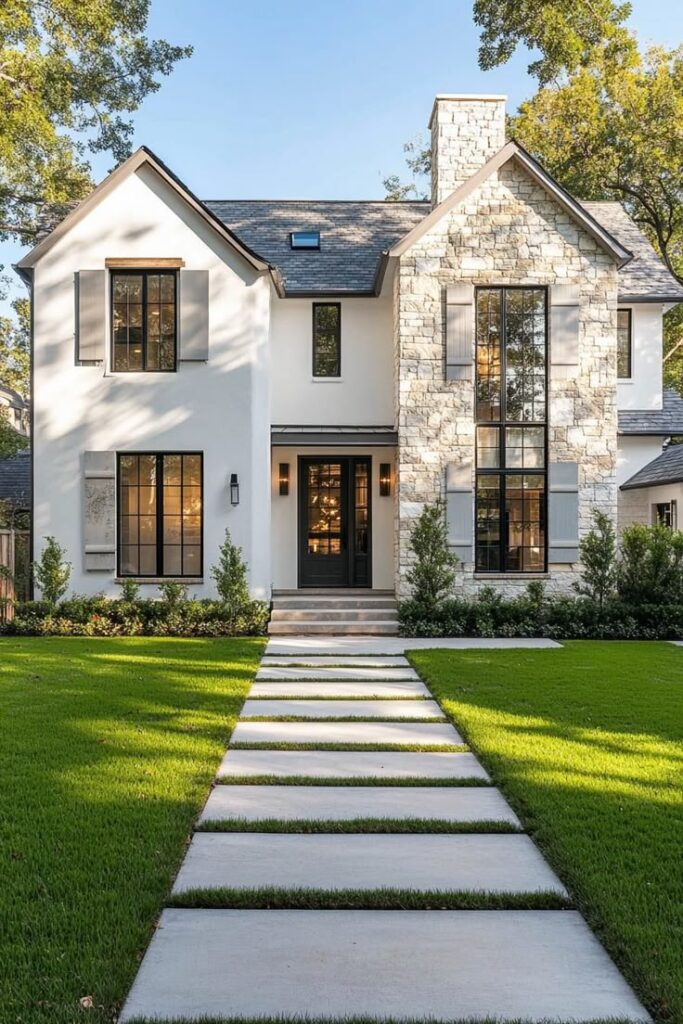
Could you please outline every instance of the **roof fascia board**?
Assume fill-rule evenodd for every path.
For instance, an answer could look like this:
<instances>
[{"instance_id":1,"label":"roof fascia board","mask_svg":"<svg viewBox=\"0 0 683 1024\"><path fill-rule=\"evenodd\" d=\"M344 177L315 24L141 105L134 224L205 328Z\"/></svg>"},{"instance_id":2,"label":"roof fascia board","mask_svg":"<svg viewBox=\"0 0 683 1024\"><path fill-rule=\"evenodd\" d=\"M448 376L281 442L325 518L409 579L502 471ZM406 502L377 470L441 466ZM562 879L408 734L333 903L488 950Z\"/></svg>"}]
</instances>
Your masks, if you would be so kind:
<instances>
[{"instance_id":1,"label":"roof fascia board","mask_svg":"<svg viewBox=\"0 0 683 1024\"><path fill-rule=\"evenodd\" d=\"M256 270L261 272L270 270L270 265L241 242L156 156L144 147L140 148L112 172L34 248L16 264L17 271L32 267L74 226L95 206L114 190L122 180L138 170L143 164L147 164L225 241L233 248Z\"/></svg>"},{"instance_id":2,"label":"roof fascia board","mask_svg":"<svg viewBox=\"0 0 683 1024\"><path fill-rule=\"evenodd\" d=\"M389 250L389 257L400 257L446 214L465 199L497 170L512 159L516 159L536 182L556 200L616 261L620 268L633 258L633 254L620 243L607 231L575 200L515 141L511 140L504 146L474 174L440 204L422 221Z\"/></svg>"},{"instance_id":3,"label":"roof fascia board","mask_svg":"<svg viewBox=\"0 0 683 1024\"><path fill-rule=\"evenodd\" d=\"M675 305L683 302L683 294L676 295L666 294L643 295L631 294L620 294L618 296L618 303L630 303L635 305L646 303L671 303Z\"/></svg>"}]
</instances>

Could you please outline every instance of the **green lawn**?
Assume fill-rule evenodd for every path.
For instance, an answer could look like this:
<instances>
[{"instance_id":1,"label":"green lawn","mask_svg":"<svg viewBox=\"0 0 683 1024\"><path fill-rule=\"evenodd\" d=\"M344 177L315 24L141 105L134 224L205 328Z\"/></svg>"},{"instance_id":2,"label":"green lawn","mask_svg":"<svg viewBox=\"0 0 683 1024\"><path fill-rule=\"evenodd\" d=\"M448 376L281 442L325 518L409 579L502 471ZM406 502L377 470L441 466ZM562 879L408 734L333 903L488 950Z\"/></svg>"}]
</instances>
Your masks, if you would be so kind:
<instances>
[{"instance_id":1,"label":"green lawn","mask_svg":"<svg viewBox=\"0 0 683 1024\"><path fill-rule=\"evenodd\" d=\"M196 815L204 801L262 651L261 640L67 639L0 640L0 1019L9 1024L70 1024L82 1018L96 1024L111 1022L128 989L181 859ZM78 1000L91 995L95 1008L85 1013Z\"/></svg>"},{"instance_id":2,"label":"green lawn","mask_svg":"<svg viewBox=\"0 0 683 1024\"><path fill-rule=\"evenodd\" d=\"M572 642L559 651L412 651L411 660L499 785L648 1009L660 1021L683 1022L683 649L664 643Z\"/></svg>"}]
</instances>

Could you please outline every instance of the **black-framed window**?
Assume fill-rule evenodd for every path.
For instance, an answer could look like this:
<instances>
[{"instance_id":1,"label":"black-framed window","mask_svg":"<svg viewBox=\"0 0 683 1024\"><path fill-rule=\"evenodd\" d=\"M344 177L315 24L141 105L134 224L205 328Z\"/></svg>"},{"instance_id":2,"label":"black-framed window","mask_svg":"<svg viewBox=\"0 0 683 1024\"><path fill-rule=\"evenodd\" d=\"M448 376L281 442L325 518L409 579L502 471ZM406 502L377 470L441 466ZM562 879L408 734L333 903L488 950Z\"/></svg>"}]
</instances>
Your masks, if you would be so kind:
<instances>
[{"instance_id":1,"label":"black-framed window","mask_svg":"<svg viewBox=\"0 0 683 1024\"><path fill-rule=\"evenodd\" d=\"M480 572L545 572L547 560L546 524L547 514L547 291L539 287L508 287L504 288L478 288L476 294L476 500L476 569Z\"/></svg>"},{"instance_id":2,"label":"black-framed window","mask_svg":"<svg viewBox=\"0 0 683 1024\"><path fill-rule=\"evenodd\" d=\"M176 370L177 330L177 275L174 271L146 270L114 270L111 274L112 366L115 372L170 372Z\"/></svg>"},{"instance_id":3,"label":"black-framed window","mask_svg":"<svg viewBox=\"0 0 683 1024\"><path fill-rule=\"evenodd\" d=\"M653 524L667 527L668 529L677 530L677 500L671 500L666 502L656 503L653 507Z\"/></svg>"},{"instance_id":4,"label":"black-framed window","mask_svg":"<svg viewBox=\"0 0 683 1024\"><path fill-rule=\"evenodd\" d=\"M203 574L203 456L197 452L144 453L119 453L117 458L118 506L118 576L149 577L199 577Z\"/></svg>"},{"instance_id":5,"label":"black-framed window","mask_svg":"<svg viewBox=\"0 0 683 1024\"><path fill-rule=\"evenodd\" d=\"M339 377L341 373L341 303L313 303L313 377Z\"/></svg>"},{"instance_id":6,"label":"black-framed window","mask_svg":"<svg viewBox=\"0 0 683 1024\"><path fill-rule=\"evenodd\" d=\"M622 379L630 379L632 375L632 309L617 309L617 378Z\"/></svg>"}]
</instances>

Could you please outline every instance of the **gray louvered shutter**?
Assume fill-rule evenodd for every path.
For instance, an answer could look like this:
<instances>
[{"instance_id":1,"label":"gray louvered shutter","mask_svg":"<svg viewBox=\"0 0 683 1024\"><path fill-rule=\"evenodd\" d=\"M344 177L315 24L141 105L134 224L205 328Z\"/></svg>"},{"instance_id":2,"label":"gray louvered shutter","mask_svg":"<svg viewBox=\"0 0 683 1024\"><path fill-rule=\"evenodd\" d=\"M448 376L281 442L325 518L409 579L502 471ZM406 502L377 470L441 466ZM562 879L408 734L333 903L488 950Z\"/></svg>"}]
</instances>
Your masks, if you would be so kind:
<instances>
[{"instance_id":1,"label":"gray louvered shutter","mask_svg":"<svg viewBox=\"0 0 683 1024\"><path fill-rule=\"evenodd\" d=\"M472 462L468 460L449 464L446 468L446 506L448 541L449 545L462 563L473 563L474 496L472 478Z\"/></svg>"},{"instance_id":2,"label":"gray louvered shutter","mask_svg":"<svg viewBox=\"0 0 683 1024\"><path fill-rule=\"evenodd\" d=\"M106 270L82 270L78 273L77 288L77 305L78 313L77 336L77 357L79 362L95 362L104 360L106 331Z\"/></svg>"},{"instance_id":3,"label":"gray louvered shutter","mask_svg":"<svg viewBox=\"0 0 683 1024\"><path fill-rule=\"evenodd\" d=\"M209 270L180 270L179 315L180 335L179 358L184 361L208 361L209 355Z\"/></svg>"},{"instance_id":4,"label":"gray louvered shutter","mask_svg":"<svg viewBox=\"0 0 683 1024\"><path fill-rule=\"evenodd\" d=\"M84 564L86 571L113 571L116 566L115 531L115 451L85 451L84 456Z\"/></svg>"},{"instance_id":5,"label":"gray louvered shutter","mask_svg":"<svg viewBox=\"0 0 683 1024\"><path fill-rule=\"evenodd\" d=\"M550 291L550 360L552 366L578 367L579 358L580 301L578 285L564 284L553 285Z\"/></svg>"},{"instance_id":6,"label":"gray louvered shutter","mask_svg":"<svg viewBox=\"0 0 683 1024\"><path fill-rule=\"evenodd\" d=\"M449 286L446 290L446 376L448 380L471 379L474 349L474 286L465 282Z\"/></svg>"},{"instance_id":7,"label":"gray louvered shutter","mask_svg":"<svg viewBox=\"0 0 683 1024\"><path fill-rule=\"evenodd\" d=\"M577 562L579 558L578 470L578 464L574 462L551 463L549 467L549 494L548 499L549 513L548 563L570 563Z\"/></svg>"}]
</instances>

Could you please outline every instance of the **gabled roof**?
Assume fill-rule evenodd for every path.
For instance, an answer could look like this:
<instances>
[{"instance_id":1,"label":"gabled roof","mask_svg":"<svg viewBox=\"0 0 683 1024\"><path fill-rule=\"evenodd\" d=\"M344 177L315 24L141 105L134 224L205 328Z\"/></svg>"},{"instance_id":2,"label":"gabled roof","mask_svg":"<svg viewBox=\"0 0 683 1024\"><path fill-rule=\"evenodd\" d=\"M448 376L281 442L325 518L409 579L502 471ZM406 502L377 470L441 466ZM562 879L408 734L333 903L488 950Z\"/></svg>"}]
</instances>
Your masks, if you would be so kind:
<instances>
[{"instance_id":1,"label":"gabled roof","mask_svg":"<svg viewBox=\"0 0 683 1024\"><path fill-rule=\"evenodd\" d=\"M375 294L375 282L382 254L424 218L431 208L429 202L282 200L210 200L205 203L231 230L279 269L287 296L323 294L328 296L352 294ZM320 230L320 250L291 250L289 234L298 230Z\"/></svg>"},{"instance_id":2,"label":"gabled roof","mask_svg":"<svg viewBox=\"0 0 683 1024\"><path fill-rule=\"evenodd\" d=\"M523 166L532 179L554 198L615 260L620 268L632 258L632 252L624 246L577 201L552 178L516 141L512 140L505 145L476 172L428 214L421 223L414 228L389 250L388 257L399 257L404 253L443 217L467 197L496 171L513 159Z\"/></svg>"},{"instance_id":3,"label":"gabled roof","mask_svg":"<svg viewBox=\"0 0 683 1024\"><path fill-rule=\"evenodd\" d=\"M0 499L7 502L16 509L27 510L31 505L31 460L29 451L23 451L12 457L0 460Z\"/></svg>"},{"instance_id":4,"label":"gabled roof","mask_svg":"<svg viewBox=\"0 0 683 1024\"><path fill-rule=\"evenodd\" d=\"M147 164L178 193L189 206L226 242L239 252L252 267L259 271L271 270L270 265L240 239L198 198L184 184L153 152L145 147L141 147L112 172L41 241L15 265L19 271L29 269L64 235L125 178L139 169L142 165Z\"/></svg>"},{"instance_id":5,"label":"gabled roof","mask_svg":"<svg viewBox=\"0 0 683 1024\"><path fill-rule=\"evenodd\" d=\"M683 435L683 398L674 388L664 388L662 410L620 410L618 414L618 434L644 436L648 435L659 436Z\"/></svg>"},{"instance_id":6,"label":"gabled roof","mask_svg":"<svg viewBox=\"0 0 683 1024\"><path fill-rule=\"evenodd\" d=\"M670 446L658 457L641 469L622 485L620 490L627 490L683 482L683 443Z\"/></svg>"}]
</instances>

